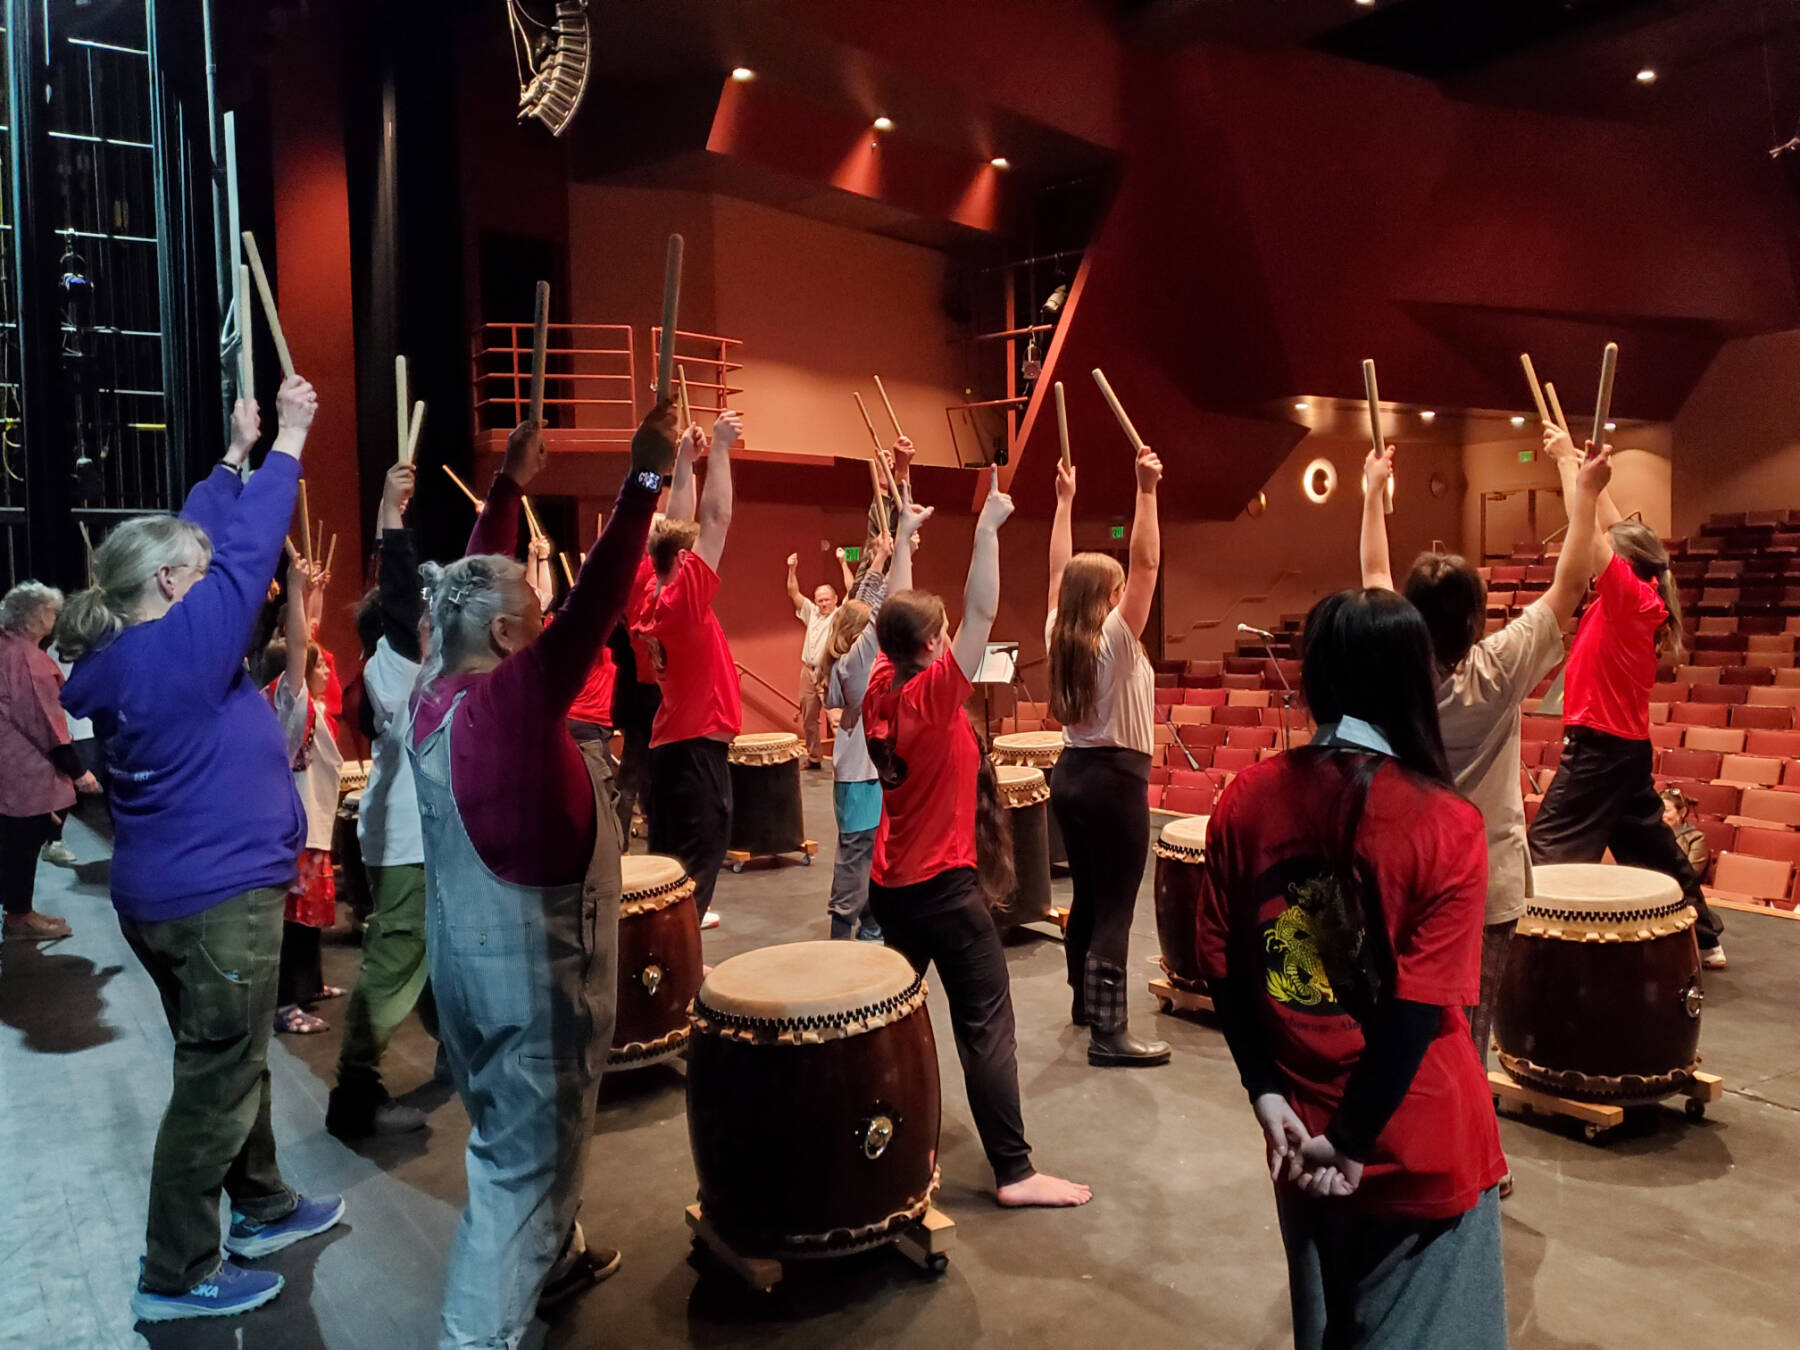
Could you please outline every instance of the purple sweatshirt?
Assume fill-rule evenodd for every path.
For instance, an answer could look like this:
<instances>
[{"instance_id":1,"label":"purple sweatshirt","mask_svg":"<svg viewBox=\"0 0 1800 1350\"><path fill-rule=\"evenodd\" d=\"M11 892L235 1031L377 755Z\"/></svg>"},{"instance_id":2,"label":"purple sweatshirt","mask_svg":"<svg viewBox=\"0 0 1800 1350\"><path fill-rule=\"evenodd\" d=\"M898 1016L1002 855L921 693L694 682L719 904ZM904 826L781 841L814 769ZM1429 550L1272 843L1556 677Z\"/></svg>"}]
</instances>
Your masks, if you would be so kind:
<instances>
[{"instance_id":1,"label":"purple sweatshirt","mask_svg":"<svg viewBox=\"0 0 1800 1350\"><path fill-rule=\"evenodd\" d=\"M278 561L298 490L299 461L273 452L245 486L222 465L191 492L181 516L207 530L214 548L209 570L163 618L134 625L75 663L62 695L63 706L77 716L91 718L107 757L115 835L111 880L112 900L122 916L146 922L197 914L249 889L286 885L293 879L306 828L277 716L245 671L244 656Z\"/></svg>"}]
</instances>

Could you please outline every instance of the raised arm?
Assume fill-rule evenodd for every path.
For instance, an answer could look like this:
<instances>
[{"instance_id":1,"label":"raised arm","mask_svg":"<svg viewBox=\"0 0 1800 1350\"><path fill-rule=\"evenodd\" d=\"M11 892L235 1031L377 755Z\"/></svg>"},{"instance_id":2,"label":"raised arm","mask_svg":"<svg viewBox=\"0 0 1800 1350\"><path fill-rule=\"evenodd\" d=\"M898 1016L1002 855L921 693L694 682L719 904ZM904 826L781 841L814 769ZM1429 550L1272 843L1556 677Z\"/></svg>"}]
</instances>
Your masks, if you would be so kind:
<instances>
[{"instance_id":1,"label":"raised arm","mask_svg":"<svg viewBox=\"0 0 1800 1350\"><path fill-rule=\"evenodd\" d=\"M787 558L786 587L788 598L795 611L797 617L804 621L807 617L805 611L806 599L798 587L797 577L798 553L790 553Z\"/></svg>"},{"instance_id":2,"label":"raised arm","mask_svg":"<svg viewBox=\"0 0 1800 1350\"><path fill-rule=\"evenodd\" d=\"M996 469L976 527L969 572L965 588L963 617L953 640L954 658L966 678L972 681L980 668L997 611L1000 590L998 530L1013 511L1012 498L998 489L998 473Z\"/></svg>"},{"instance_id":3,"label":"raised arm","mask_svg":"<svg viewBox=\"0 0 1800 1350\"><path fill-rule=\"evenodd\" d=\"M1569 525L1562 552L1558 557L1552 584L1543 598L1554 614L1560 627L1572 618L1593 574L1591 570L1598 556L1596 548L1598 499L1604 494L1611 475L1609 449L1582 464L1573 475L1565 479L1565 500L1568 506Z\"/></svg>"},{"instance_id":4,"label":"raised arm","mask_svg":"<svg viewBox=\"0 0 1800 1350\"><path fill-rule=\"evenodd\" d=\"M421 659L418 629L423 607L416 553L410 533L404 527L404 514L416 485L416 468L410 464L396 464L387 471L377 524L377 604L384 636L397 654L415 663Z\"/></svg>"},{"instance_id":5,"label":"raised arm","mask_svg":"<svg viewBox=\"0 0 1800 1350\"><path fill-rule=\"evenodd\" d=\"M1363 507L1360 542L1361 581L1364 588L1395 590L1390 558L1384 508L1386 485L1392 475L1394 447L1389 444L1379 456L1372 449L1365 461Z\"/></svg>"},{"instance_id":6,"label":"raised arm","mask_svg":"<svg viewBox=\"0 0 1800 1350\"><path fill-rule=\"evenodd\" d=\"M742 413L728 410L720 415L714 425L707 476L699 507L699 532L694 548L695 555L717 574L733 516L733 488L729 449L741 438Z\"/></svg>"},{"instance_id":7,"label":"raised arm","mask_svg":"<svg viewBox=\"0 0 1800 1350\"><path fill-rule=\"evenodd\" d=\"M1577 493L1576 480L1584 460L1584 454L1574 446L1569 436L1559 428L1546 423L1544 433L1544 447L1556 465L1563 490L1565 504L1569 505L1571 538L1565 540L1564 553L1568 553L1573 542L1574 519L1573 506ZM1609 492L1602 489L1594 503L1595 528L1590 549L1589 576L1597 575L1610 564L1613 554L1609 529L1623 518Z\"/></svg>"},{"instance_id":8,"label":"raised arm","mask_svg":"<svg viewBox=\"0 0 1800 1350\"><path fill-rule=\"evenodd\" d=\"M242 467L259 433L260 423L256 402L239 399L234 405L231 423L231 439L226 455L190 493L181 510L182 518L201 526L216 545L222 538L229 525L232 511L243 489Z\"/></svg>"},{"instance_id":9,"label":"raised arm","mask_svg":"<svg viewBox=\"0 0 1800 1350\"><path fill-rule=\"evenodd\" d=\"M1072 510L1077 488L1076 471L1072 465L1065 467L1059 462L1056 472L1056 500L1050 538L1047 612L1058 609L1062 577L1072 554Z\"/></svg>"},{"instance_id":10,"label":"raised arm","mask_svg":"<svg viewBox=\"0 0 1800 1350\"><path fill-rule=\"evenodd\" d=\"M934 508L916 506L909 498L904 505L899 523L900 531L894 546L895 550L888 576L887 594L911 589L913 584L913 561L915 545L914 537L932 516Z\"/></svg>"},{"instance_id":11,"label":"raised arm","mask_svg":"<svg viewBox=\"0 0 1800 1350\"><path fill-rule=\"evenodd\" d=\"M835 552L835 556L839 564L843 581L843 595L848 599L855 586L855 575L846 558L846 550L840 547Z\"/></svg>"},{"instance_id":12,"label":"raised arm","mask_svg":"<svg viewBox=\"0 0 1800 1350\"><path fill-rule=\"evenodd\" d=\"M692 426L682 435L678 448L665 513L667 519L679 521L696 519L696 490L694 464L703 442L703 434L698 426Z\"/></svg>"},{"instance_id":13,"label":"raised arm","mask_svg":"<svg viewBox=\"0 0 1800 1350\"><path fill-rule=\"evenodd\" d=\"M285 632L286 660L280 679L283 689L293 699L304 700L307 695L306 673L310 643L309 604L315 591L314 578L306 562L290 552L287 579L287 599Z\"/></svg>"},{"instance_id":14,"label":"raised arm","mask_svg":"<svg viewBox=\"0 0 1800 1350\"><path fill-rule=\"evenodd\" d=\"M502 465L488 492L465 549L465 556L489 555L516 556L523 492L546 464L546 452L538 424L526 419L510 434Z\"/></svg>"},{"instance_id":15,"label":"raised arm","mask_svg":"<svg viewBox=\"0 0 1800 1350\"><path fill-rule=\"evenodd\" d=\"M1137 485L1130 550L1130 566L1120 613L1134 637L1141 637L1154 601L1160 565L1160 533L1157 492L1162 472L1161 460L1148 446L1139 452L1135 466Z\"/></svg>"}]
</instances>

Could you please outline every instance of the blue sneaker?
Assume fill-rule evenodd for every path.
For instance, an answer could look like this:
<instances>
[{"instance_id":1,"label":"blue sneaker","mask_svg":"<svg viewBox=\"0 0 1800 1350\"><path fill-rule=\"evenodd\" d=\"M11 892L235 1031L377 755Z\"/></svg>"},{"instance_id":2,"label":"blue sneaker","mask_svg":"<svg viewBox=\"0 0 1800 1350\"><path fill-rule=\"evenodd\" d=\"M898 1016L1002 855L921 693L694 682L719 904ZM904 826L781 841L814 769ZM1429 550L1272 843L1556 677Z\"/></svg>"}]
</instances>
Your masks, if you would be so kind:
<instances>
[{"instance_id":1,"label":"blue sneaker","mask_svg":"<svg viewBox=\"0 0 1800 1350\"><path fill-rule=\"evenodd\" d=\"M264 1223L246 1218L234 1210L229 1231L224 1240L224 1248L234 1255L250 1259L260 1258L330 1229L340 1222L345 1212L343 1197L334 1194L318 1197L300 1197L296 1208L284 1218Z\"/></svg>"},{"instance_id":2,"label":"blue sneaker","mask_svg":"<svg viewBox=\"0 0 1800 1350\"><path fill-rule=\"evenodd\" d=\"M284 1278L273 1272L248 1270L223 1260L212 1273L183 1295L158 1294L139 1289L132 1294L131 1305L135 1319L144 1322L159 1322L201 1317L221 1317L238 1315L272 1301L284 1287Z\"/></svg>"}]
</instances>

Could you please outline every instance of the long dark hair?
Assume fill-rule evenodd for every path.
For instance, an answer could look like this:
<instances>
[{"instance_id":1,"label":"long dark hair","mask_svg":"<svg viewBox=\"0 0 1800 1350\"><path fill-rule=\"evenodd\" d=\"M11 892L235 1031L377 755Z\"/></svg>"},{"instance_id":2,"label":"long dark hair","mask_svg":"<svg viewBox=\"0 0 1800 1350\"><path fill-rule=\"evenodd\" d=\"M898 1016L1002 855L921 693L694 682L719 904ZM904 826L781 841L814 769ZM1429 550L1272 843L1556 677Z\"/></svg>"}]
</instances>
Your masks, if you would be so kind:
<instances>
[{"instance_id":1,"label":"long dark hair","mask_svg":"<svg viewBox=\"0 0 1800 1350\"><path fill-rule=\"evenodd\" d=\"M1610 528L1610 540L1613 548L1638 577L1657 586L1667 612L1665 620L1656 633L1658 657L1667 662L1678 662L1683 655L1682 614L1677 585L1671 573L1668 553L1656 533L1640 521L1627 519L1617 522Z\"/></svg>"},{"instance_id":2,"label":"long dark hair","mask_svg":"<svg viewBox=\"0 0 1800 1350\"><path fill-rule=\"evenodd\" d=\"M892 687L896 692L924 669L925 646L948 625L946 611L941 598L927 592L910 589L888 596L875 620L879 646L894 668ZM989 759L984 755L978 757L975 825L979 881L990 906L1003 908L1010 904L1017 887L1010 818L999 797L997 777ZM867 747L884 789L894 789L907 780L908 765L897 752L891 724L884 736L867 735Z\"/></svg>"},{"instance_id":3,"label":"long dark hair","mask_svg":"<svg viewBox=\"0 0 1800 1350\"><path fill-rule=\"evenodd\" d=\"M1453 792L1438 721L1432 637L1416 607L1386 589L1353 589L1326 596L1308 614L1303 637L1302 682L1311 713L1321 726L1352 716L1373 725L1388 739L1398 769ZM1296 753L1310 764L1339 773L1342 787L1333 797L1332 820L1318 822L1317 837L1330 841L1324 870L1291 890L1295 904L1307 915L1308 928L1336 1000L1362 1023L1392 994L1395 966L1375 877L1357 858L1357 837L1374 779L1387 767L1386 757L1371 753L1346 754L1310 746Z\"/></svg>"}]
</instances>

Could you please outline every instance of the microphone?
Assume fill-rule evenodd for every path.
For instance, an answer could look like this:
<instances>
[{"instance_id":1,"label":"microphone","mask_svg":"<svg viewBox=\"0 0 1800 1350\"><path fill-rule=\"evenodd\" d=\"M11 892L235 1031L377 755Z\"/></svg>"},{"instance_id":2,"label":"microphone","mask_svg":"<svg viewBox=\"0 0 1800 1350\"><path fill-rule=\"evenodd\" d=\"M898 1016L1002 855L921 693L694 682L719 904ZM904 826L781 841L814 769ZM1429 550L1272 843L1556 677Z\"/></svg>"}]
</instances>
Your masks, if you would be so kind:
<instances>
[{"instance_id":1,"label":"microphone","mask_svg":"<svg viewBox=\"0 0 1800 1350\"><path fill-rule=\"evenodd\" d=\"M1241 634L1256 636L1272 642L1275 635L1269 631L1240 622L1237 626L1237 631Z\"/></svg>"}]
</instances>

